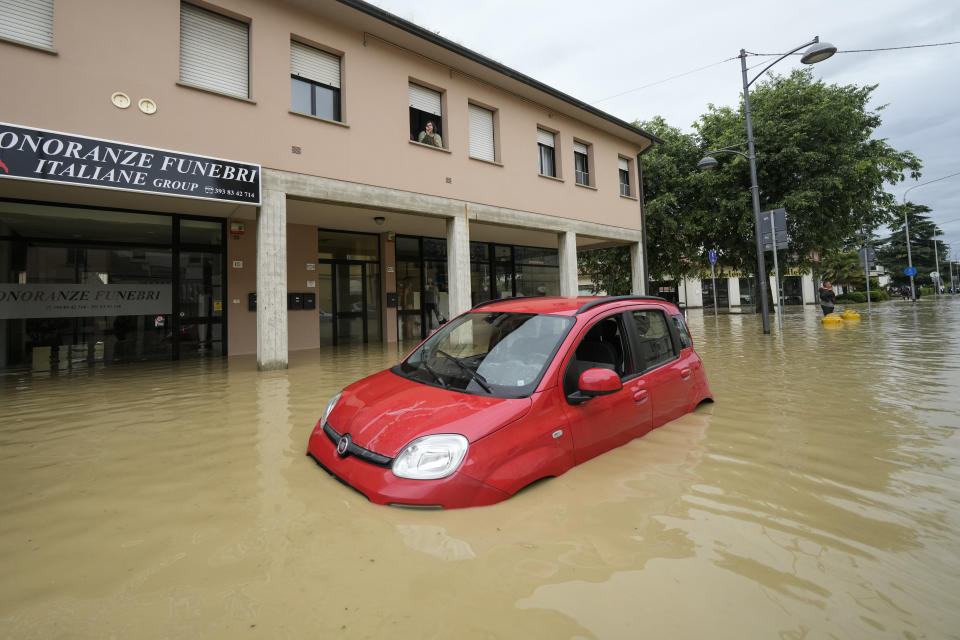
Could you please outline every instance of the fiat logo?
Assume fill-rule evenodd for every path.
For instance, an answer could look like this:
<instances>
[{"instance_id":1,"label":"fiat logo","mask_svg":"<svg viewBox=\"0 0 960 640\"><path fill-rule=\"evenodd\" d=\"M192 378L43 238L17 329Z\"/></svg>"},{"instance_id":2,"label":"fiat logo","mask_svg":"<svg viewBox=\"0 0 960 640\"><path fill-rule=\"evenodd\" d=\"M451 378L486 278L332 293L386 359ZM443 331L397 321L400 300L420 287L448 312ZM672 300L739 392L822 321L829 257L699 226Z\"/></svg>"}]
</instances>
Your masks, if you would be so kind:
<instances>
[{"instance_id":1,"label":"fiat logo","mask_svg":"<svg viewBox=\"0 0 960 640\"><path fill-rule=\"evenodd\" d=\"M342 436L338 442L337 447L337 453L342 457L346 457L348 449L351 443L351 437L347 434Z\"/></svg>"}]
</instances>

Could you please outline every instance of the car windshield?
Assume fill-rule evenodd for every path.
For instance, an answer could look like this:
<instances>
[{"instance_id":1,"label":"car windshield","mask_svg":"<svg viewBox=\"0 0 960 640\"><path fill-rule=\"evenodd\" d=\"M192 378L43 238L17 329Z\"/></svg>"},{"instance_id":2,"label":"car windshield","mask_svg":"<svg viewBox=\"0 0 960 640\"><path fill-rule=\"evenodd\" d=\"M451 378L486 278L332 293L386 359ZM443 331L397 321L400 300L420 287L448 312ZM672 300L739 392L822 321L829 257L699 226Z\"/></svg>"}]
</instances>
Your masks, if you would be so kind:
<instances>
[{"instance_id":1,"label":"car windshield","mask_svg":"<svg viewBox=\"0 0 960 640\"><path fill-rule=\"evenodd\" d=\"M462 392L499 397L524 397L532 393L561 342L574 322L570 317L541 314L479 312L460 316L441 328L394 370L398 374L413 380Z\"/></svg>"}]
</instances>

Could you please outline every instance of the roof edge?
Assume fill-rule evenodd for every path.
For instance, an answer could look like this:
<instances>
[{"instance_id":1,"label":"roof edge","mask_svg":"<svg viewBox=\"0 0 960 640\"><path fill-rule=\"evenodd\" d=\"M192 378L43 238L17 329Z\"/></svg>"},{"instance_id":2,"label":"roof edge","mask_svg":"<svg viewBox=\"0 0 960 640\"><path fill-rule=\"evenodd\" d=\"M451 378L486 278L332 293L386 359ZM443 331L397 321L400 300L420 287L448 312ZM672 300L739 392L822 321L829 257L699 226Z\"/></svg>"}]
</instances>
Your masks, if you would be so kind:
<instances>
[{"instance_id":1,"label":"roof edge","mask_svg":"<svg viewBox=\"0 0 960 640\"><path fill-rule=\"evenodd\" d=\"M362 0L336 0L341 4L359 11L477 63L487 67L496 72L513 79L627 130L634 134L638 133L651 141L651 146L664 144L664 140L644 130L543 83L487 57Z\"/></svg>"}]
</instances>

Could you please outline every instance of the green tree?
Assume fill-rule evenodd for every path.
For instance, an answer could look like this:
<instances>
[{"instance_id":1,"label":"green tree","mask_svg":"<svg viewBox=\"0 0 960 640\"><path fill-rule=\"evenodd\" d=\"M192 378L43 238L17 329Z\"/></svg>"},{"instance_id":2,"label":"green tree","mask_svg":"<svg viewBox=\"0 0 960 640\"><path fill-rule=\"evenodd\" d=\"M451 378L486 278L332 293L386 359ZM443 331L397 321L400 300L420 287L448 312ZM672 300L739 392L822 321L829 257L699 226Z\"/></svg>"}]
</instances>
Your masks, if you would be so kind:
<instances>
[{"instance_id":1,"label":"green tree","mask_svg":"<svg viewBox=\"0 0 960 640\"><path fill-rule=\"evenodd\" d=\"M943 266L950 248L942 240L941 230L925 214L932 212L929 207L908 202L894 207L895 220L890 226L891 234L881 242L877 250L877 261L888 270L895 286L909 286L909 277L904 274L904 270L908 265L904 216L905 212L909 223L912 262L917 271L915 278L916 283L932 284L929 274L936 270L936 258L934 250L934 242L936 238L936 249Z\"/></svg>"},{"instance_id":2,"label":"green tree","mask_svg":"<svg viewBox=\"0 0 960 640\"><path fill-rule=\"evenodd\" d=\"M783 207L787 210L790 248L785 261L792 266L808 267L811 250L826 253L840 250L863 228L873 229L889 221L896 200L884 190L885 185L903 180L906 175L917 177L922 164L910 151L897 151L884 140L872 137L880 123L882 107L871 110L869 102L876 85L866 87L829 85L813 79L813 70L808 68L761 81L751 93L761 210ZM719 166L700 184L717 198L715 220L732 232L714 234L728 242L723 251L728 257L747 265L756 260L748 162L744 157L725 155ZM737 109L711 107L694 126L705 150L732 147L747 151L739 145L745 138L745 117L742 105Z\"/></svg>"},{"instance_id":3,"label":"green tree","mask_svg":"<svg viewBox=\"0 0 960 640\"><path fill-rule=\"evenodd\" d=\"M578 268L580 273L588 275L591 280L593 294L620 295L628 295L631 291L631 259L629 247L623 246L582 252L578 254Z\"/></svg>"},{"instance_id":4,"label":"green tree","mask_svg":"<svg viewBox=\"0 0 960 640\"><path fill-rule=\"evenodd\" d=\"M865 287L865 274L864 269L860 262L858 250L841 250L825 255L818 271L818 280L848 286L852 285L858 288Z\"/></svg>"}]
</instances>

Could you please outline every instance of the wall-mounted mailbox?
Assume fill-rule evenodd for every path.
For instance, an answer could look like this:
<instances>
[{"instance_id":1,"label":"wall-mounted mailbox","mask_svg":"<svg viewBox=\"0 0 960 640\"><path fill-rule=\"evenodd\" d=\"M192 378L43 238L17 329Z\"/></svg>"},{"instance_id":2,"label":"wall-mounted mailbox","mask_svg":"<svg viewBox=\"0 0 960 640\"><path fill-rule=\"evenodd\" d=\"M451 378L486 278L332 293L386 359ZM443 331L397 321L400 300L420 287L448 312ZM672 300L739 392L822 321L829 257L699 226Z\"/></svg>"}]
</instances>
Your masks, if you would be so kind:
<instances>
[{"instance_id":1,"label":"wall-mounted mailbox","mask_svg":"<svg viewBox=\"0 0 960 640\"><path fill-rule=\"evenodd\" d=\"M299 310L303 309L303 294L299 293L288 293L287 297L288 305L288 310Z\"/></svg>"},{"instance_id":2,"label":"wall-mounted mailbox","mask_svg":"<svg viewBox=\"0 0 960 640\"><path fill-rule=\"evenodd\" d=\"M389 308L397 308L397 292L386 292L386 306Z\"/></svg>"},{"instance_id":3,"label":"wall-mounted mailbox","mask_svg":"<svg viewBox=\"0 0 960 640\"><path fill-rule=\"evenodd\" d=\"M308 310L312 310L316 308L316 294L307 292L302 294L303 298L303 309Z\"/></svg>"},{"instance_id":4,"label":"wall-mounted mailbox","mask_svg":"<svg viewBox=\"0 0 960 640\"><path fill-rule=\"evenodd\" d=\"M256 311L257 306L257 297L255 292L248 293L248 311Z\"/></svg>"}]
</instances>

